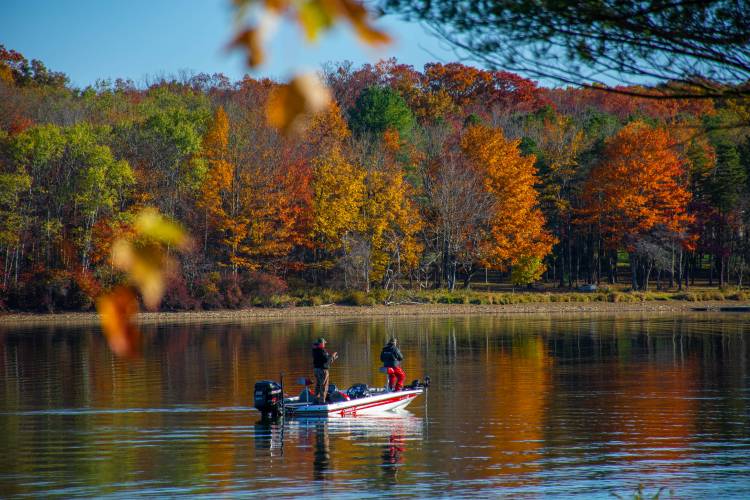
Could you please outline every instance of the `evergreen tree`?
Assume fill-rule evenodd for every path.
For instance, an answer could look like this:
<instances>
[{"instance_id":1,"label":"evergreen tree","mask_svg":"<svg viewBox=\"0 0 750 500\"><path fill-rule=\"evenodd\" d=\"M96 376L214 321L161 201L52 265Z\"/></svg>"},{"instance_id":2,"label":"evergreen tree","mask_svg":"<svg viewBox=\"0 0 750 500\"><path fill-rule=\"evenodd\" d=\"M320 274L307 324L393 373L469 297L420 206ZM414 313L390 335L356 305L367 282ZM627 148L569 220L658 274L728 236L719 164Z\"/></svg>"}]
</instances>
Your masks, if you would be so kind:
<instances>
[{"instance_id":1,"label":"evergreen tree","mask_svg":"<svg viewBox=\"0 0 750 500\"><path fill-rule=\"evenodd\" d=\"M373 86L366 89L358 98L349 115L350 127L355 134L371 133L380 134L389 129L395 129L403 137L411 136L415 123L413 114L402 97L395 91L386 87Z\"/></svg>"}]
</instances>

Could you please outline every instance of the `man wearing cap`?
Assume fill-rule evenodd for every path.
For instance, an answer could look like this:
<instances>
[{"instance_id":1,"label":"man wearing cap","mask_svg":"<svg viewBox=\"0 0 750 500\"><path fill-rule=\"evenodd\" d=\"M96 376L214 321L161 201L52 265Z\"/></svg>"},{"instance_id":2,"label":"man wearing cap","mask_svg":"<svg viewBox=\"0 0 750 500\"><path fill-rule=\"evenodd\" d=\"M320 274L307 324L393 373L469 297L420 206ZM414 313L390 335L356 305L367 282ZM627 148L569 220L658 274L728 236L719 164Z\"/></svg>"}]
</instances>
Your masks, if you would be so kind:
<instances>
[{"instance_id":1,"label":"man wearing cap","mask_svg":"<svg viewBox=\"0 0 750 500\"><path fill-rule=\"evenodd\" d=\"M325 404L327 395L329 380L329 371L330 365L337 357L337 353L330 354L325 350L326 339L319 337L313 347L312 352L314 369L314 373L316 381L316 387L315 396L317 404Z\"/></svg>"},{"instance_id":2,"label":"man wearing cap","mask_svg":"<svg viewBox=\"0 0 750 500\"><path fill-rule=\"evenodd\" d=\"M394 391L398 391L402 389L406 376L400 365L404 358L401 352L398 348L398 343L396 338L391 338L383 349L380 358L387 370L389 382L389 388Z\"/></svg>"}]
</instances>

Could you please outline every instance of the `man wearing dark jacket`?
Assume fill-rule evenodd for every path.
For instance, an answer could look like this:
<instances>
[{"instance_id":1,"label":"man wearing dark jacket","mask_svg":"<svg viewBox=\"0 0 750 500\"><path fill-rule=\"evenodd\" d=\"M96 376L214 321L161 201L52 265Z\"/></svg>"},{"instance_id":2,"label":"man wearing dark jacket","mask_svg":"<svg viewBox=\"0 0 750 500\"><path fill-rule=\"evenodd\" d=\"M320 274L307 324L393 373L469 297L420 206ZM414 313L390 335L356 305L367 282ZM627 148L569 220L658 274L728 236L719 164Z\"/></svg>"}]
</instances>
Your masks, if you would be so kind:
<instances>
[{"instance_id":1,"label":"man wearing dark jacket","mask_svg":"<svg viewBox=\"0 0 750 500\"><path fill-rule=\"evenodd\" d=\"M329 382L329 371L330 365L337 357L337 353L329 354L325 348L326 340L320 337L313 346L312 352L314 369L314 373L316 381L316 385L315 396L317 404L325 404L326 400Z\"/></svg>"},{"instance_id":2,"label":"man wearing dark jacket","mask_svg":"<svg viewBox=\"0 0 750 500\"><path fill-rule=\"evenodd\" d=\"M398 343L396 338L391 338L383 349L380 358L387 370L389 382L389 388L394 391L398 391L402 389L406 376L400 365L404 358L397 345Z\"/></svg>"}]
</instances>

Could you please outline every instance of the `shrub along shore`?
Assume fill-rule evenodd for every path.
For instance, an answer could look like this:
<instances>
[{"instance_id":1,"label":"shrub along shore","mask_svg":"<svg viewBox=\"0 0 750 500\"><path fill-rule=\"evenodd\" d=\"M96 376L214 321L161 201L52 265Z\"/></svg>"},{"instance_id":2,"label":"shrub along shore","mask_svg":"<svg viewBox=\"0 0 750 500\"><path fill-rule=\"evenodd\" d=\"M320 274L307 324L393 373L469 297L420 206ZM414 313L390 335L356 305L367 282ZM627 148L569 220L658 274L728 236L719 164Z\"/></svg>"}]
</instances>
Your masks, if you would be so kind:
<instances>
[{"instance_id":1,"label":"shrub along shore","mask_svg":"<svg viewBox=\"0 0 750 500\"><path fill-rule=\"evenodd\" d=\"M396 291L376 290L366 293L362 291L352 291L346 292L331 290L311 291L287 295L275 295L265 298L258 298L252 301L252 306L275 307L279 308L307 306L338 305L360 306L426 304L451 304L496 305L562 303L589 303L596 302L619 303L639 303L655 301L685 301L689 302L712 301L750 301L750 292L741 290L700 289L684 291L647 291L643 292L621 291L605 288L595 292L568 292L546 291L497 292L468 290L425 290L421 291L405 290Z\"/></svg>"},{"instance_id":2,"label":"shrub along shore","mask_svg":"<svg viewBox=\"0 0 750 500\"><path fill-rule=\"evenodd\" d=\"M492 315L517 314L612 313L718 311L750 311L750 293L743 291L702 290L679 292L626 292L618 291L554 293L531 292L499 293L472 291L428 291L390 294L384 297L383 291L346 293L324 290L315 294L307 293L298 297L294 295L271 297L254 305L238 309L146 312L138 314L138 323L163 323L231 321L270 318L283 318L367 316L443 316L485 314ZM0 324L27 323L63 323L98 324L98 316L92 312L34 313L8 312L0 316Z\"/></svg>"}]
</instances>

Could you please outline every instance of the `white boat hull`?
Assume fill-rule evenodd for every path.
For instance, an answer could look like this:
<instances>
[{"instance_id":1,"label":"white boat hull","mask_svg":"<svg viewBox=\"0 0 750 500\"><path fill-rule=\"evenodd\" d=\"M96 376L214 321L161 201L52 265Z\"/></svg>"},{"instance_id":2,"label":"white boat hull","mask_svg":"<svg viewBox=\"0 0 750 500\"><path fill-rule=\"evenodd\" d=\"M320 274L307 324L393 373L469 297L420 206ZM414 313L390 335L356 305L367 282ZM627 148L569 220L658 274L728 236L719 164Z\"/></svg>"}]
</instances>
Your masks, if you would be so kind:
<instances>
[{"instance_id":1,"label":"white boat hull","mask_svg":"<svg viewBox=\"0 0 750 500\"><path fill-rule=\"evenodd\" d=\"M299 402L297 397L285 401L284 411L287 416L304 415L312 415L338 417L364 415L369 415L397 411L406 407L418 396L425 392L421 388L392 392L385 392L361 398L326 404L316 404L305 402Z\"/></svg>"}]
</instances>

